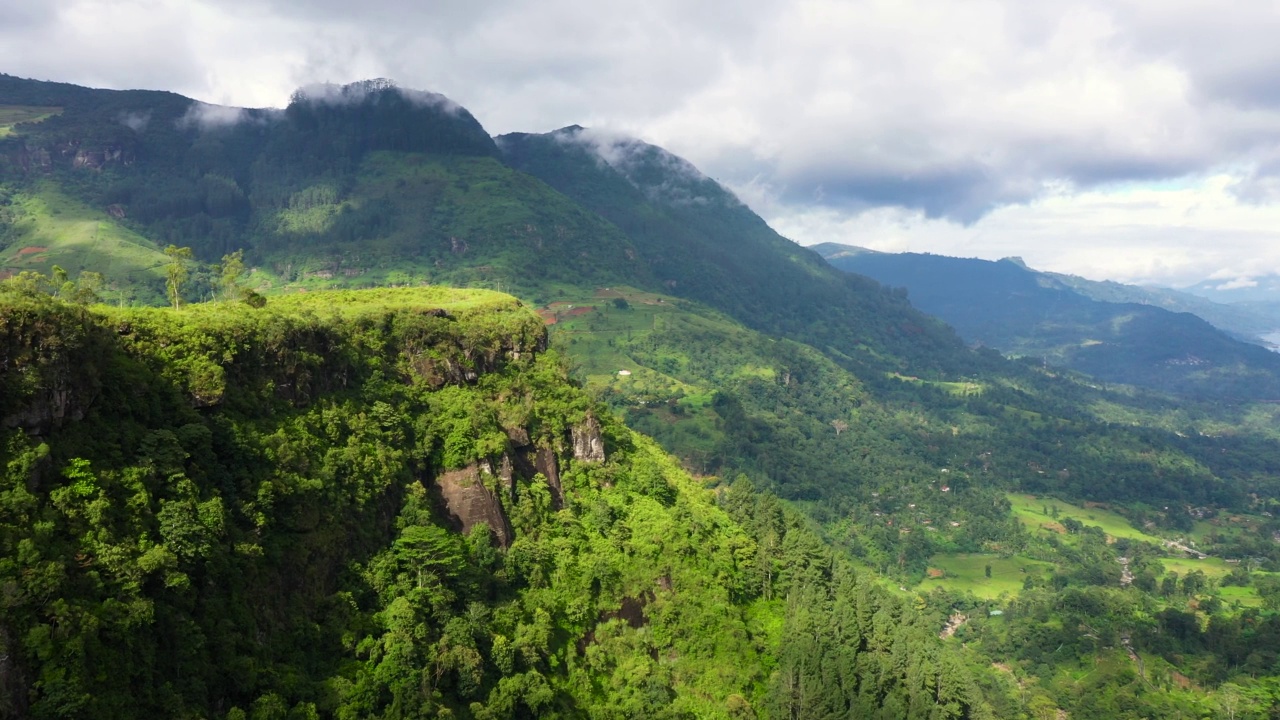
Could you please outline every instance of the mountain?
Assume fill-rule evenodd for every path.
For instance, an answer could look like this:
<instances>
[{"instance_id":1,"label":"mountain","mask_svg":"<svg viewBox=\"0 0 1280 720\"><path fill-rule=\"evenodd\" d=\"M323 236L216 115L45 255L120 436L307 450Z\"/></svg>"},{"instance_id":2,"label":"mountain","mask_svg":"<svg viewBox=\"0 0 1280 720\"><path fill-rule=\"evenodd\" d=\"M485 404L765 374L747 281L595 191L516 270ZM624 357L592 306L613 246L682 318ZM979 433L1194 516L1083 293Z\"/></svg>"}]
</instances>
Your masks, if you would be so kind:
<instances>
[{"instance_id":1,"label":"mountain","mask_svg":"<svg viewBox=\"0 0 1280 720\"><path fill-rule=\"evenodd\" d=\"M1076 290L1082 284L1032 270L1014 259L991 261L909 253L851 252L836 244L817 247L835 267L875 278L888 285L906 288L914 305L947 321L967 340L998 348L1003 352L1039 358L1110 381L1209 398L1280 399L1280 357L1259 346L1234 339L1198 317L1145 304L1100 302Z\"/></svg>"},{"instance_id":2,"label":"mountain","mask_svg":"<svg viewBox=\"0 0 1280 720\"><path fill-rule=\"evenodd\" d=\"M1260 307L1239 303L1218 302L1183 291L1153 286L1137 286L1107 281L1094 281L1076 276L1041 271L1083 295L1099 301L1117 303L1136 303L1156 306L1172 312L1187 312L1198 316L1238 339L1259 344L1263 336L1274 332L1280 325L1280 315Z\"/></svg>"},{"instance_id":3,"label":"mountain","mask_svg":"<svg viewBox=\"0 0 1280 720\"><path fill-rule=\"evenodd\" d=\"M284 111L208 107L174 96L93 91L12 79L0 118L17 118L0 143L9 278L0 301L11 335L0 397L23 411L34 393L58 407L68 377L98 378L94 357L134 373L86 384L97 414L63 413L62 426L14 433L0 451L18 509L4 516L3 577L73 577L50 591L97 618L107 635L47 633L46 604L24 603L3 642L24 646L20 673L0 665L6 687L27 687L43 715L76 714L77 702L125 703L91 667L138 667L129 690L158 713L237 717L317 716L616 717L993 716L1202 717L1227 678L1256 706L1276 674L1267 572L1280 570L1277 405L1153 394L968 346L944 323L913 308L904 291L837 270L783 237L686 161L654 146L581 128L488 139L475 117L445 99L376 82L301 91ZM200 505L220 497L227 529L210 570L160 564L193 583L163 596L167 576L136 591L104 572L90 540L125 546L123 531L84 528L53 513L102 486L121 525L147 529L146 548L183 542L158 514L178 497L159 487L181 464ZM114 270L54 219L129 235L149 276ZM451 487L489 528L490 546L458 528L444 496ZM46 575L4 564L44 543L63 564ZM417 481L430 499L410 508L379 494L388 467L407 496ZM204 423L218 444L212 456L171 428ZM124 628L114 614L119 598L160 609ZM175 309L81 308L67 303L162 304L176 288ZM210 663L173 660L200 642L219 651ZM290 593L281 577L325 580L317 592ZM1212 556L1192 569L1177 548L1189 542ZM169 428L187 458L166 442L136 442ZM1250 558L1253 575L1231 574L1225 559ZM564 504L557 504L546 452L554 456ZM262 301L187 305L208 297ZM79 715L120 715L107 703ZM363 294L347 288L411 285Z\"/></svg>"}]
</instances>

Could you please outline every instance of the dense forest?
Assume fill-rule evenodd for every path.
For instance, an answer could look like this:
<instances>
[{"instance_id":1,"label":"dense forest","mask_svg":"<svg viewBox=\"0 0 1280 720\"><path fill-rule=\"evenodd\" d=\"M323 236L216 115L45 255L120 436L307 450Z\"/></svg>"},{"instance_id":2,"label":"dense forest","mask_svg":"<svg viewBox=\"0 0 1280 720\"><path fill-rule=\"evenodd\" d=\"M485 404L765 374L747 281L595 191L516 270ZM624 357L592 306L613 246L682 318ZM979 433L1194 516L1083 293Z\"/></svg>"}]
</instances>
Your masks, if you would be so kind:
<instances>
[{"instance_id":1,"label":"dense forest","mask_svg":"<svg viewBox=\"0 0 1280 720\"><path fill-rule=\"evenodd\" d=\"M491 139L472 115L442 97L375 82L301 90L283 112L210 107L167 93L97 91L0 76L0 241L5 485L0 491L0 717L368 717L1073 717L1265 717L1275 702L1280 571L1277 407L1251 397L1248 372L1220 378L1239 391L1229 403L1203 393L1163 395L966 344L951 328L911 306L910 294L837 270L774 232L727 191L679 158L640 141L603 140L580 128Z\"/></svg>"},{"instance_id":2,"label":"dense forest","mask_svg":"<svg viewBox=\"0 0 1280 720\"><path fill-rule=\"evenodd\" d=\"M3 291L5 471L0 502L0 587L5 588L0 644L3 717L431 717L785 717L832 713L890 717L987 717L991 712L967 667L938 641L929 621L835 555L800 518L744 480L718 495L702 488L650 442L624 428L568 383L535 315L493 292L414 290L315 295L254 309L239 302L166 310L88 310L8 286Z\"/></svg>"}]
</instances>

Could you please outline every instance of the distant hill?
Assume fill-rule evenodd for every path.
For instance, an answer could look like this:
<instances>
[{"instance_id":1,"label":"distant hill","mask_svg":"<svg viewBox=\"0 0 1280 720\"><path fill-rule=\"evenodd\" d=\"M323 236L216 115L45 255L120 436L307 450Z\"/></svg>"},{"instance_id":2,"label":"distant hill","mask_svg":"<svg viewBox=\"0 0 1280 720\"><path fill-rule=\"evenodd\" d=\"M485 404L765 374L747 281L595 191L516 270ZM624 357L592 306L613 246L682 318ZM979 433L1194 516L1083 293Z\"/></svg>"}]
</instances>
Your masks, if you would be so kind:
<instances>
[{"instance_id":1,"label":"distant hill","mask_svg":"<svg viewBox=\"0 0 1280 720\"><path fill-rule=\"evenodd\" d=\"M1032 270L1016 258L990 261L911 253L881 253L835 244L814 246L834 267L869 276L890 286L906 288L914 305L949 322L968 341L994 347L1011 354L1036 357L1110 381L1205 397L1280 397L1280 356L1230 336L1203 319L1187 312L1172 312L1156 305L1134 302L1137 298L1185 307L1208 305L1170 294L1166 295ZM1094 297L1131 298L1129 302L1103 302ZM1218 313L1230 317L1229 307Z\"/></svg>"},{"instance_id":2,"label":"distant hill","mask_svg":"<svg viewBox=\"0 0 1280 720\"><path fill-rule=\"evenodd\" d=\"M1078 276L1040 271L1043 274L1055 278L1065 286L1095 300L1117 303L1136 303L1155 306L1174 312L1189 312L1202 318L1240 340L1258 343L1260 336L1274 332L1280 327L1280 314L1263 308L1242 303L1217 301L1184 291L1155 286L1138 286L1108 281L1093 281Z\"/></svg>"}]
</instances>

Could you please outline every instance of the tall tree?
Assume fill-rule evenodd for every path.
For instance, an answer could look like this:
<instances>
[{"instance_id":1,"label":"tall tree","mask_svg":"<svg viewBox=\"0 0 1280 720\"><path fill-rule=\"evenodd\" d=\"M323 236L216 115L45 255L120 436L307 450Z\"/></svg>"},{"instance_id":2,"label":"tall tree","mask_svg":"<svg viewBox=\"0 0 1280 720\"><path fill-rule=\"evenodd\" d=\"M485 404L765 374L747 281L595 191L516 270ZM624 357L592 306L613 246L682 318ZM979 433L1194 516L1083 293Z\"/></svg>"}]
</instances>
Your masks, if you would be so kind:
<instances>
[{"instance_id":1,"label":"tall tree","mask_svg":"<svg viewBox=\"0 0 1280 720\"><path fill-rule=\"evenodd\" d=\"M243 250L239 250L223 256L221 267L221 283L225 299L234 299L240 296L239 280L246 270L243 260Z\"/></svg>"},{"instance_id":2,"label":"tall tree","mask_svg":"<svg viewBox=\"0 0 1280 720\"><path fill-rule=\"evenodd\" d=\"M181 304L181 287L188 277L187 263L194 256L190 247L178 247L171 244L165 248L164 253L171 259L166 268L166 286L171 303L176 310Z\"/></svg>"}]
</instances>

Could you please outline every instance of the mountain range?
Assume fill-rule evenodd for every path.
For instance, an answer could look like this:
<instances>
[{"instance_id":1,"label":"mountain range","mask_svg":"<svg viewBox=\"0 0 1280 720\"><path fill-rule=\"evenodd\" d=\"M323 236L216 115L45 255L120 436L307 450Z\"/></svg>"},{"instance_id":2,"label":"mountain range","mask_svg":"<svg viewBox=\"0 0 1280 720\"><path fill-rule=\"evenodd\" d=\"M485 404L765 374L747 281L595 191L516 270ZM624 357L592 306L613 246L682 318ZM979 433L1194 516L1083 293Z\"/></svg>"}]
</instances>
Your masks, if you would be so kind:
<instances>
[{"instance_id":1,"label":"mountain range","mask_svg":"<svg viewBox=\"0 0 1280 720\"><path fill-rule=\"evenodd\" d=\"M1083 372L1103 380L1204 398L1280 398L1280 356L1261 347L1263 341L1249 332L1268 332L1265 316L1247 309L1218 304L1183 293L1088 281L1078 277L1035 271L1016 258L992 261L913 253L884 253L831 243L813 247L837 268L871 277L889 286L906 288L914 305L946 321L967 340Z\"/></svg>"}]
</instances>

